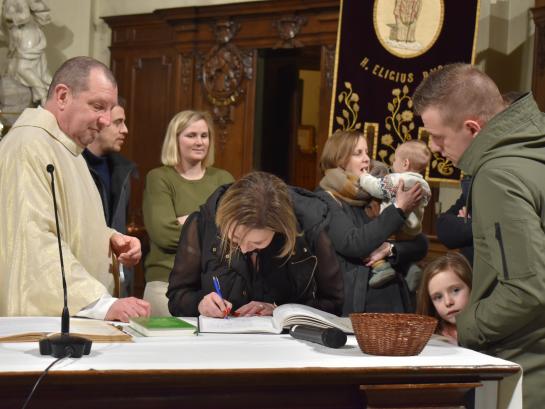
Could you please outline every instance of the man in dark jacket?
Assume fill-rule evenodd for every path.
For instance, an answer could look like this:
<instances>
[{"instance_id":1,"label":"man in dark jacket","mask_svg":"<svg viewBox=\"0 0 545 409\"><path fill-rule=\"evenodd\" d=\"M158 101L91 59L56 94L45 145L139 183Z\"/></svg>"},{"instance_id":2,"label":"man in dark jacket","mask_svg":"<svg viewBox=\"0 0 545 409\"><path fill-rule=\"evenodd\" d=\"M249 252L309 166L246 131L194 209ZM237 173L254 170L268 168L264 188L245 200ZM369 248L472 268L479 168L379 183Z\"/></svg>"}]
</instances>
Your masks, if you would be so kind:
<instances>
[{"instance_id":1,"label":"man in dark jacket","mask_svg":"<svg viewBox=\"0 0 545 409\"><path fill-rule=\"evenodd\" d=\"M124 108L121 102L111 110L111 124L100 131L94 141L82 152L92 176L100 194L107 225L121 233L126 234L128 204L130 197L130 188L131 176L136 174L136 165L119 154L128 132L125 122L125 115ZM132 296L133 269L123 268L120 291L122 296Z\"/></svg>"},{"instance_id":2,"label":"man in dark jacket","mask_svg":"<svg viewBox=\"0 0 545 409\"><path fill-rule=\"evenodd\" d=\"M469 304L457 317L458 341L464 346L519 363L523 368L523 390L524 408L542 408L545 395L543 384L545 377L545 194L545 115L540 112L532 95L528 93L509 105L504 102L498 88L490 78L471 65L453 63L432 74L419 85L413 97L415 107L431 137L432 150L439 152L473 178L469 193L469 201L473 224L474 250L474 267L472 292Z\"/></svg>"}]
</instances>

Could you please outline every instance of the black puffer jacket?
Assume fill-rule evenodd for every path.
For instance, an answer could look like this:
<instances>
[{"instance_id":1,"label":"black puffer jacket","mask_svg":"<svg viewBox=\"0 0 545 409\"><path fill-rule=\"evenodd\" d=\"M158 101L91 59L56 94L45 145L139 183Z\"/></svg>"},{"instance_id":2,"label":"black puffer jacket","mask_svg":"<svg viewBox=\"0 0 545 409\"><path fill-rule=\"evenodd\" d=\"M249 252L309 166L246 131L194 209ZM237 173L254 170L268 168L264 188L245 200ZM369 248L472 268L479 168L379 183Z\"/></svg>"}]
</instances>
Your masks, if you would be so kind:
<instances>
[{"instance_id":1,"label":"black puffer jacket","mask_svg":"<svg viewBox=\"0 0 545 409\"><path fill-rule=\"evenodd\" d=\"M414 240L398 241L394 242L396 255L388 260L397 272L396 279L379 288L370 288L368 284L370 269L363 260L403 226L405 220L398 210L393 205L386 207L382 213L375 219L369 218L362 207L349 205L348 203L334 199L329 193L320 188L315 192L329 205L330 211L328 233L335 248L344 275L344 297L343 316L355 312L411 312L413 309L408 289L404 277L411 263L415 262L423 258L427 254L428 243L426 237L422 234L417 235Z\"/></svg>"},{"instance_id":2,"label":"black puffer jacket","mask_svg":"<svg viewBox=\"0 0 545 409\"><path fill-rule=\"evenodd\" d=\"M343 287L342 274L329 238L324 230L328 223L328 207L323 201L311 192L290 186L294 209L302 234L298 236L293 254L288 259L276 257L283 244L283 237L276 234L268 247L258 252L259 270L255 271L248 255L238 254L229 262L221 253L221 244L218 230L215 224L215 216L219 200L230 185L224 185L218 189L200 209L188 217L182 231L173 269L170 275L167 296L169 300L169 309L172 314L178 316L198 316L198 305L204 296L214 291L212 277L217 276L220 280L223 296L232 303L234 310L251 301L262 301L279 305L291 302L305 304L329 312L340 314L343 300Z\"/></svg>"}]
</instances>

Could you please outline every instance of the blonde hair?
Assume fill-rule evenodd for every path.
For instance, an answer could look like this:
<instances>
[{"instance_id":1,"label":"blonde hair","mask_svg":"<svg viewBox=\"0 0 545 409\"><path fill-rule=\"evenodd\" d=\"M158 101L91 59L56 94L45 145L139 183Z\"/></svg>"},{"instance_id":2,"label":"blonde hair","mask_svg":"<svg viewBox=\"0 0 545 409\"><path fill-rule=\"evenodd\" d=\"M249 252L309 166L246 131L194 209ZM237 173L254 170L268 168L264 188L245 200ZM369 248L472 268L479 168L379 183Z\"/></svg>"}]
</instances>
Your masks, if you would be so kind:
<instances>
[{"instance_id":1,"label":"blonde hair","mask_svg":"<svg viewBox=\"0 0 545 409\"><path fill-rule=\"evenodd\" d=\"M214 154L215 132L212 118L208 112L204 111L185 110L180 112L173 117L168 125L161 151L161 161L163 165L170 166L175 166L179 164L181 160L178 141L178 136L193 123L200 120L204 120L207 124L209 137L209 145L207 153L202 163L203 169L214 164Z\"/></svg>"},{"instance_id":2,"label":"blonde hair","mask_svg":"<svg viewBox=\"0 0 545 409\"><path fill-rule=\"evenodd\" d=\"M424 269L419 287L417 291L416 302L417 302L416 313L435 317L441 319L431 299L428 288L430 280L436 275L441 272L448 271L453 271L471 290L472 286L472 269L467 259L459 253L455 252L449 252L431 261ZM441 328L438 325L438 330Z\"/></svg>"},{"instance_id":3,"label":"blonde hair","mask_svg":"<svg viewBox=\"0 0 545 409\"><path fill-rule=\"evenodd\" d=\"M216 224L220 232L222 247L222 254L227 255L231 258L238 248L228 237L228 232L233 232L239 226L243 226L249 229L268 229L285 237L285 242L278 257L290 256L295 247L297 233L297 220L294 212L293 205L288 187L282 180L269 173L256 171L248 174L232 184L221 197L216 213Z\"/></svg>"},{"instance_id":4,"label":"blonde hair","mask_svg":"<svg viewBox=\"0 0 545 409\"><path fill-rule=\"evenodd\" d=\"M363 138L363 133L359 131L349 130L337 130L328 138L325 144L320 161L320 166L322 171L339 167L344 168L347 164L360 138Z\"/></svg>"},{"instance_id":5,"label":"blonde hair","mask_svg":"<svg viewBox=\"0 0 545 409\"><path fill-rule=\"evenodd\" d=\"M445 66L441 69L433 72L419 84L412 98L414 104L415 112L420 115L429 108L436 108L440 113L444 124L454 129L459 129L467 118L481 121L482 125L487 123L492 117L505 108L505 104L498 88L492 79L472 65L463 63L453 63Z\"/></svg>"},{"instance_id":6,"label":"blonde hair","mask_svg":"<svg viewBox=\"0 0 545 409\"><path fill-rule=\"evenodd\" d=\"M403 160L407 159L409 162L411 171L422 173L426 168L431 158L431 153L428 147L423 141L419 140L410 140L401 144L396 148L395 152L395 156Z\"/></svg>"}]
</instances>

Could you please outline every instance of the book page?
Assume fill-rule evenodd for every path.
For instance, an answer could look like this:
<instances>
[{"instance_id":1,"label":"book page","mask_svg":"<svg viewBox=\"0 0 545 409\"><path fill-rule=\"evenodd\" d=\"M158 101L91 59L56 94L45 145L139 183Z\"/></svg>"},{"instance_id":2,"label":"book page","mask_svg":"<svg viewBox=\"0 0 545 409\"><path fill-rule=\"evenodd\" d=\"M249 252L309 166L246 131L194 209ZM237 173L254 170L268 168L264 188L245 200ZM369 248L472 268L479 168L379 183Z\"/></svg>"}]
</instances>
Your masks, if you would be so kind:
<instances>
[{"instance_id":1,"label":"book page","mask_svg":"<svg viewBox=\"0 0 545 409\"><path fill-rule=\"evenodd\" d=\"M278 334L282 331L281 327L277 328L274 326L272 317L268 316L235 317L221 318L213 318L200 315L199 320L199 332L206 332L229 333L274 333Z\"/></svg>"},{"instance_id":2,"label":"book page","mask_svg":"<svg viewBox=\"0 0 545 409\"><path fill-rule=\"evenodd\" d=\"M58 317L5 317L0 322L0 342L30 342L37 341L46 335L61 332L61 319ZM107 322L99 320L70 318L70 334L84 336L96 342L130 342L130 336L124 333Z\"/></svg>"},{"instance_id":3,"label":"book page","mask_svg":"<svg viewBox=\"0 0 545 409\"><path fill-rule=\"evenodd\" d=\"M346 333L353 334L353 331L350 318L346 317L341 317L301 304L284 304L274 309L273 314L274 320L278 326L288 327L296 324L316 326L321 328L334 327L339 329Z\"/></svg>"}]
</instances>

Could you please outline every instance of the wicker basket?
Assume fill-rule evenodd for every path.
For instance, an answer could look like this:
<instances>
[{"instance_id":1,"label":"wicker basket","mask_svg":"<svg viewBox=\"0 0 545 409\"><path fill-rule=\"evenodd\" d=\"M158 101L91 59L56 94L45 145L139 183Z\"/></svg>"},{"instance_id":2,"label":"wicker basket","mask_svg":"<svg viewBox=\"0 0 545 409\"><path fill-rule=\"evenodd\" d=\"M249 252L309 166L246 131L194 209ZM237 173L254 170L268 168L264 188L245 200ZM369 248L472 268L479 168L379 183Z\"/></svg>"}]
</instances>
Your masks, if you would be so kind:
<instances>
[{"instance_id":1,"label":"wicker basket","mask_svg":"<svg viewBox=\"0 0 545 409\"><path fill-rule=\"evenodd\" d=\"M432 317L415 314L377 313L352 313L350 317L355 335L360 348L364 353L372 355L397 356L405 356L418 355L422 350L433 333L437 324L437 319Z\"/></svg>"}]
</instances>

